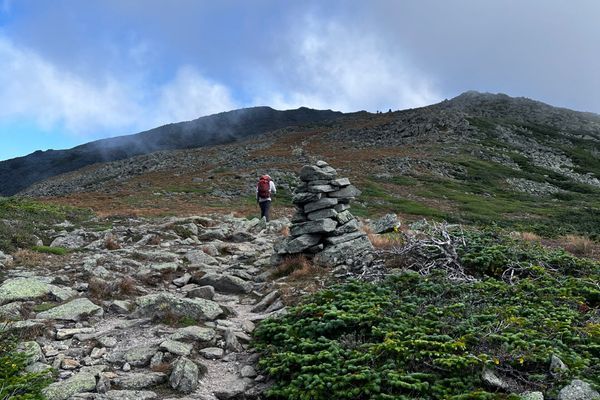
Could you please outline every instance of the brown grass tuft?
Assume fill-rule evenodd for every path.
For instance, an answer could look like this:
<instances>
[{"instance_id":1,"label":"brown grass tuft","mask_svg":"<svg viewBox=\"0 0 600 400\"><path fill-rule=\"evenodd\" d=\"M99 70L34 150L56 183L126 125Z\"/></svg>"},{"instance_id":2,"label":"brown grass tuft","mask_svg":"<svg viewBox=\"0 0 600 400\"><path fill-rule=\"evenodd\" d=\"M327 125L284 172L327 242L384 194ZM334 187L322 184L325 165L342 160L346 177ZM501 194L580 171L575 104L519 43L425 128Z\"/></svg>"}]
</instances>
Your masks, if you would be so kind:
<instances>
[{"instance_id":1,"label":"brown grass tuft","mask_svg":"<svg viewBox=\"0 0 600 400\"><path fill-rule=\"evenodd\" d=\"M129 296L137 294L137 291L135 279L129 276L125 276L119 281L118 288L120 294L122 295Z\"/></svg>"},{"instance_id":2,"label":"brown grass tuft","mask_svg":"<svg viewBox=\"0 0 600 400\"><path fill-rule=\"evenodd\" d=\"M48 257L47 255L37 252L29 250L19 250L13 254L14 259L14 263L17 265L31 267L40 266Z\"/></svg>"},{"instance_id":3,"label":"brown grass tuft","mask_svg":"<svg viewBox=\"0 0 600 400\"><path fill-rule=\"evenodd\" d=\"M306 274L309 272L313 265L304 255L293 255L285 258L274 270L271 275L274 278L278 278L291 275L296 272L296 278L297 278Z\"/></svg>"},{"instance_id":4,"label":"brown grass tuft","mask_svg":"<svg viewBox=\"0 0 600 400\"><path fill-rule=\"evenodd\" d=\"M283 226L280 231L280 234L285 237L289 236L290 230L289 231L289 226L285 225L287 226Z\"/></svg>"},{"instance_id":5,"label":"brown grass tuft","mask_svg":"<svg viewBox=\"0 0 600 400\"><path fill-rule=\"evenodd\" d=\"M159 372L167 374L170 374L172 368L170 364L166 362L162 362L162 363L152 366L151 369L154 372Z\"/></svg>"},{"instance_id":6,"label":"brown grass tuft","mask_svg":"<svg viewBox=\"0 0 600 400\"><path fill-rule=\"evenodd\" d=\"M563 245L566 250L578 256L591 256L593 251L593 247L594 243L589 239L582 236L569 234L561 238L564 244Z\"/></svg>"},{"instance_id":7,"label":"brown grass tuft","mask_svg":"<svg viewBox=\"0 0 600 400\"><path fill-rule=\"evenodd\" d=\"M540 242L541 240L540 236L532 232L521 232L520 234L520 238L525 241L536 242Z\"/></svg>"},{"instance_id":8,"label":"brown grass tuft","mask_svg":"<svg viewBox=\"0 0 600 400\"><path fill-rule=\"evenodd\" d=\"M161 241L160 237L158 235L154 235L149 239L147 244L149 245L156 246L160 245Z\"/></svg>"},{"instance_id":9,"label":"brown grass tuft","mask_svg":"<svg viewBox=\"0 0 600 400\"><path fill-rule=\"evenodd\" d=\"M94 277L89 280L88 285L88 293L91 298L100 300L104 300L112 298L113 290L109 282L99 278Z\"/></svg>"},{"instance_id":10,"label":"brown grass tuft","mask_svg":"<svg viewBox=\"0 0 600 400\"><path fill-rule=\"evenodd\" d=\"M105 239L104 245L106 249L111 250L116 250L121 249L121 245L118 243L113 235L108 235Z\"/></svg>"}]
</instances>

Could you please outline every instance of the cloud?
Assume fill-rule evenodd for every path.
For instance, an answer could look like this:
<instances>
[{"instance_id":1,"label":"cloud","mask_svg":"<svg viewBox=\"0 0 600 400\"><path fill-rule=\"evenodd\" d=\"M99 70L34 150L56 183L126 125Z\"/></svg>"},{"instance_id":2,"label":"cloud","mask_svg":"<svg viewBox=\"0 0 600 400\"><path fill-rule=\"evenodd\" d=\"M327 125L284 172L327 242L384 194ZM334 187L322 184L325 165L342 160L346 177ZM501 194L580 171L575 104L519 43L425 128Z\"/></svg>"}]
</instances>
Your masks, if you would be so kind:
<instances>
[{"instance_id":1,"label":"cloud","mask_svg":"<svg viewBox=\"0 0 600 400\"><path fill-rule=\"evenodd\" d=\"M43 129L50 131L58 126L73 135L85 136L112 136L150 128L160 124L193 119L200 116L236 108L227 87L205 78L190 65L178 68L173 77L158 85L150 80L143 72L138 75L146 78L128 78L108 75L96 81L91 81L58 67L31 50L19 48L6 38L0 37L0 65L2 69L0 76L0 118L5 119L15 118L33 121ZM144 46L132 48L132 55L139 58Z\"/></svg>"},{"instance_id":2,"label":"cloud","mask_svg":"<svg viewBox=\"0 0 600 400\"><path fill-rule=\"evenodd\" d=\"M156 122L164 123L194 119L201 115L207 115L236 108L237 106L228 88L221 84L209 80L200 75L192 66L183 66L178 71L174 79L160 88L159 93L159 100L156 106L156 111L160 119Z\"/></svg>"},{"instance_id":3,"label":"cloud","mask_svg":"<svg viewBox=\"0 0 600 400\"><path fill-rule=\"evenodd\" d=\"M273 105L277 108L294 108L302 105L317 108L329 108L345 111L409 108L427 105L440 100L441 96L436 90L434 80L416 68L407 56L400 51L390 51L390 44L367 32L354 31L347 26L333 20L323 21L309 15L301 24L292 30L286 40L286 45L289 49L276 62L278 75L277 82L262 80L264 86L271 87L267 92L256 97L255 102Z\"/></svg>"}]
</instances>

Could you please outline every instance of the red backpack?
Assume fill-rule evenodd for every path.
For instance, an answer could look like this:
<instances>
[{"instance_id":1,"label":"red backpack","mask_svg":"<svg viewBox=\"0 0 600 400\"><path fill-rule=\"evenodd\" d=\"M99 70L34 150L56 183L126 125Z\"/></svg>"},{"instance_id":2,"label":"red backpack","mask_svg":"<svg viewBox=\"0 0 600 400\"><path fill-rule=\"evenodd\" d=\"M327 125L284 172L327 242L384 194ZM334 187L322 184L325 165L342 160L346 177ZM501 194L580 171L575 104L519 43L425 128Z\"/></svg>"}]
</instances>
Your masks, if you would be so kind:
<instances>
[{"instance_id":1,"label":"red backpack","mask_svg":"<svg viewBox=\"0 0 600 400\"><path fill-rule=\"evenodd\" d=\"M270 188L270 178L266 175L262 175L264 176L261 176L257 186L258 190L258 196L261 198L270 198L271 193Z\"/></svg>"}]
</instances>

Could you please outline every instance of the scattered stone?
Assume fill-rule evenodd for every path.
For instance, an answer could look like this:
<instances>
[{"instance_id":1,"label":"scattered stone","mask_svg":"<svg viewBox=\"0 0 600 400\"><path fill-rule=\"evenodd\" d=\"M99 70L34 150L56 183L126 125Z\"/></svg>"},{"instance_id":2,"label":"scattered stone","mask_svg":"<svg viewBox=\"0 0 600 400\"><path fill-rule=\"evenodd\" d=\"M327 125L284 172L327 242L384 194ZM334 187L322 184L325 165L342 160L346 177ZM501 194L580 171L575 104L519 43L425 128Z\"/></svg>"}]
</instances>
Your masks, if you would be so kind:
<instances>
[{"instance_id":1,"label":"scattered stone","mask_svg":"<svg viewBox=\"0 0 600 400\"><path fill-rule=\"evenodd\" d=\"M241 380L232 380L223 385L218 390L213 393L217 399L222 400L226 400L233 399L241 395L245 392L246 388L246 383Z\"/></svg>"},{"instance_id":2,"label":"scattered stone","mask_svg":"<svg viewBox=\"0 0 600 400\"><path fill-rule=\"evenodd\" d=\"M124 354L124 359L126 363L132 366L141 367L147 366L149 362L158 349L154 346L148 345L143 345L131 348Z\"/></svg>"},{"instance_id":3,"label":"scattered stone","mask_svg":"<svg viewBox=\"0 0 600 400\"><path fill-rule=\"evenodd\" d=\"M215 337L215 333L214 329L204 327L196 326L191 326L187 327L181 328L174 333L170 336L170 339L176 341L181 340L185 341L187 340L197 342L204 342L204 343L212 341Z\"/></svg>"},{"instance_id":4,"label":"scattered stone","mask_svg":"<svg viewBox=\"0 0 600 400\"><path fill-rule=\"evenodd\" d=\"M154 392L150 391L143 391L121 390L109 390L106 394L108 400L151 400L159 398Z\"/></svg>"},{"instance_id":5,"label":"scattered stone","mask_svg":"<svg viewBox=\"0 0 600 400\"><path fill-rule=\"evenodd\" d=\"M205 285L205 286L198 287L190 290L186 292L186 297L193 298L200 298L209 300L213 300L215 293L215 289L214 287L209 285Z\"/></svg>"},{"instance_id":6,"label":"scattered stone","mask_svg":"<svg viewBox=\"0 0 600 400\"><path fill-rule=\"evenodd\" d=\"M144 389L156 386L161 384L167 381L167 375L163 373L159 372L152 372L146 371L142 373L130 373L120 376L113 380L113 383L117 386L122 389L131 389L135 390Z\"/></svg>"},{"instance_id":7,"label":"scattered stone","mask_svg":"<svg viewBox=\"0 0 600 400\"><path fill-rule=\"evenodd\" d=\"M188 273L187 273L182 276L173 280L173 284L178 287L182 287L187 284L190 280L192 276Z\"/></svg>"},{"instance_id":8,"label":"scattered stone","mask_svg":"<svg viewBox=\"0 0 600 400\"><path fill-rule=\"evenodd\" d=\"M123 366L122 369L123 371L127 372L131 371L131 366L130 364L126 362Z\"/></svg>"},{"instance_id":9,"label":"scattered stone","mask_svg":"<svg viewBox=\"0 0 600 400\"><path fill-rule=\"evenodd\" d=\"M221 359L224 355L224 350L220 348L214 347L210 347L199 350L199 354L205 358L208 359Z\"/></svg>"},{"instance_id":10,"label":"scattered stone","mask_svg":"<svg viewBox=\"0 0 600 400\"><path fill-rule=\"evenodd\" d=\"M542 392L525 392L520 394L521 400L544 400L544 396Z\"/></svg>"},{"instance_id":11,"label":"scattered stone","mask_svg":"<svg viewBox=\"0 0 600 400\"><path fill-rule=\"evenodd\" d=\"M266 295L263 299L252 308L252 312L257 313L263 312L264 311L276 300L280 297L280 293L276 290L275 290Z\"/></svg>"},{"instance_id":12,"label":"scattered stone","mask_svg":"<svg viewBox=\"0 0 600 400\"><path fill-rule=\"evenodd\" d=\"M160 344L160 349L168 352L174 354L182 356L186 356L190 354L193 348L191 344L180 342L173 340L166 340Z\"/></svg>"},{"instance_id":13,"label":"scattered stone","mask_svg":"<svg viewBox=\"0 0 600 400\"><path fill-rule=\"evenodd\" d=\"M66 400L70 397L78 393L94 391L96 387L96 380L93 374L86 373L78 373L63 381L54 383L48 386L43 392L48 400Z\"/></svg>"},{"instance_id":14,"label":"scattered stone","mask_svg":"<svg viewBox=\"0 0 600 400\"><path fill-rule=\"evenodd\" d=\"M393 232L398 229L401 225L401 224L396 214L387 214L379 219L373 222L370 226L373 232L377 234L381 234L391 232Z\"/></svg>"},{"instance_id":15,"label":"scattered stone","mask_svg":"<svg viewBox=\"0 0 600 400\"><path fill-rule=\"evenodd\" d=\"M65 340L74 336L74 335L83 333L84 334L93 333L95 329L91 328L61 328L56 331L56 339L59 340Z\"/></svg>"},{"instance_id":16,"label":"scattered stone","mask_svg":"<svg viewBox=\"0 0 600 400\"><path fill-rule=\"evenodd\" d=\"M232 329L228 329L225 333L225 349L231 352L240 352L244 351L242 346L239 342L237 337Z\"/></svg>"},{"instance_id":17,"label":"scattered stone","mask_svg":"<svg viewBox=\"0 0 600 400\"><path fill-rule=\"evenodd\" d=\"M49 310L37 314L37 318L60 320L80 321L90 316L103 316L103 309L96 305L86 298L78 298L67 303L53 308Z\"/></svg>"},{"instance_id":18,"label":"scattered stone","mask_svg":"<svg viewBox=\"0 0 600 400\"><path fill-rule=\"evenodd\" d=\"M252 366L246 365L240 370L240 373L241 377L246 378L253 378L257 376L257 374L255 370Z\"/></svg>"},{"instance_id":19,"label":"scattered stone","mask_svg":"<svg viewBox=\"0 0 600 400\"><path fill-rule=\"evenodd\" d=\"M131 301L125 300L115 300L109 305L109 310L118 314L125 315L123 314L128 314L133 305Z\"/></svg>"},{"instance_id":20,"label":"scattered stone","mask_svg":"<svg viewBox=\"0 0 600 400\"><path fill-rule=\"evenodd\" d=\"M198 387L199 370L198 366L194 362L184 357L180 357L174 364L172 372L169 379L169 383L172 388L183 393L191 393Z\"/></svg>"},{"instance_id":21,"label":"scattered stone","mask_svg":"<svg viewBox=\"0 0 600 400\"><path fill-rule=\"evenodd\" d=\"M553 354L551 357L550 368L550 372L553 374L560 374L565 372L569 369L559 357Z\"/></svg>"},{"instance_id":22,"label":"scattered stone","mask_svg":"<svg viewBox=\"0 0 600 400\"><path fill-rule=\"evenodd\" d=\"M510 390L510 385L504 380L497 375L493 370L488 368L484 368L481 377L484 382L488 385L492 387L499 388L505 390Z\"/></svg>"},{"instance_id":23,"label":"scattered stone","mask_svg":"<svg viewBox=\"0 0 600 400\"><path fill-rule=\"evenodd\" d=\"M71 358L67 358L63 359L61 364L61 368L67 370L73 370L78 368L81 366L78 360Z\"/></svg>"},{"instance_id":24,"label":"scattered stone","mask_svg":"<svg viewBox=\"0 0 600 400\"><path fill-rule=\"evenodd\" d=\"M225 274L208 273L204 275L199 279L193 279L195 284L212 286L217 291L224 293L238 294L249 293L253 287L252 283L236 276Z\"/></svg>"},{"instance_id":25,"label":"scattered stone","mask_svg":"<svg viewBox=\"0 0 600 400\"><path fill-rule=\"evenodd\" d=\"M62 288L48 283L38 278L16 278L5 280L0 287L0 305L17 301L25 301L42 299L48 297L54 300L61 301L67 300L77 295L77 292L71 289Z\"/></svg>"},{"instance_id":26,"label":"scattered stone","mask_svg":"<svg viewBox=\"0 0 600 400\"><path fill-rule=\"evenodd\" d=\"M558 400L585 400L600 399L600 393L593 389L590 384L581 380L575 379L568 385L561 389L558 396Z\"/></svg>"},{"instance_id":27,"label":"scattered stone","mask_svg":"<svg viewBox=\"0 0 600 400\"><path fill-rule=\"evenodd\" d=\"M196 298L192 299L186 298L181 298L167 292L152 294L137 298L135 302L137 307L134 313L136 316L162 318L167 315L183 318L188 317L197 320L213 320L224 312L218 304L210 300Z\"/></svg>"},{"instance_id":28,"label":"scattered stone","mask_svg":"<svg viewBox=\"0 0 600 400\"><path fill-rule=\"evenodd\" d=\"M191 266L204 265L202 264L209 265L217 265L218 261L213 257L207 254L201 250L191 250L185 254L185 259L190 262Z\"/></svg>"}]
</instances>

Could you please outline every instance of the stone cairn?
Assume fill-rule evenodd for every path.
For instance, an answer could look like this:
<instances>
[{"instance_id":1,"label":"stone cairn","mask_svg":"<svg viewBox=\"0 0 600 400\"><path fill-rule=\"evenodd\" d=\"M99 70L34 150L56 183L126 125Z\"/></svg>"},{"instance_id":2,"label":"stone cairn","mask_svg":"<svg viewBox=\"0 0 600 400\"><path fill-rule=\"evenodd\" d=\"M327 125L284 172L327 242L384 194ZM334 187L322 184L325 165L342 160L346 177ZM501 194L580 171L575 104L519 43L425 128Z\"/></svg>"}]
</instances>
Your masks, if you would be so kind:
<instances>
[{"instance_id":1,"label":"stone cairn","mask_svg":"<svg viewBox=\"0 0 600 400\"><path fill-rule=\"evenodd\" d=\"M295 189L292 201L297 206L297 211L291 221L290 234L277 251L279 257L289 254L303 254L313 257L317 264L327 266L367 264L371 261L370 254L373 248L366 234L359 230L359 223L349 211L351 201L361 193L356 187L351 184L348 178L338 178L336 170L323 161L319 161L314 165L306 165L300 170L299 174L302 184Z\"/></svg>"}]
</instances>

